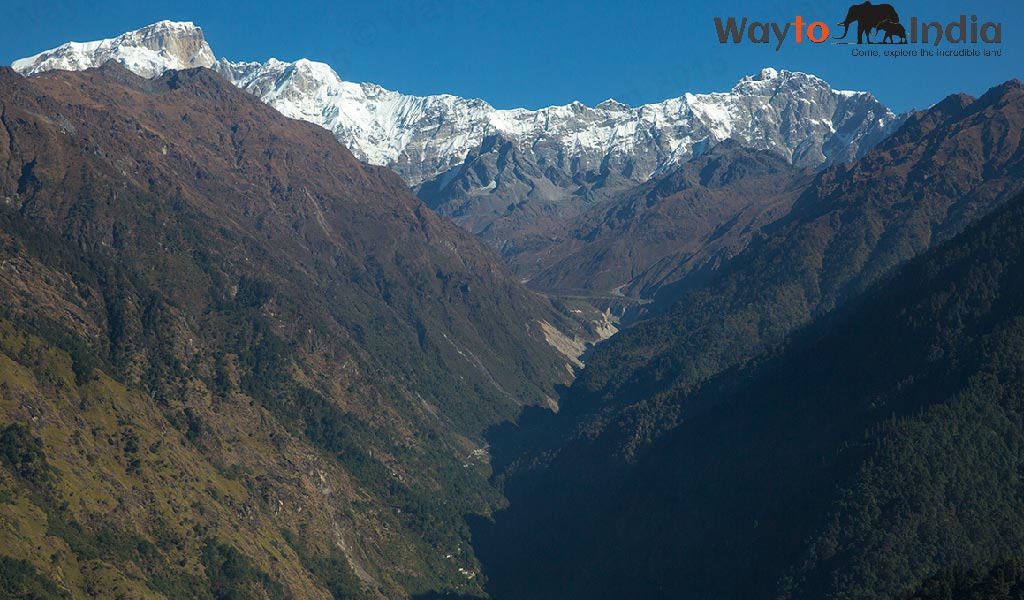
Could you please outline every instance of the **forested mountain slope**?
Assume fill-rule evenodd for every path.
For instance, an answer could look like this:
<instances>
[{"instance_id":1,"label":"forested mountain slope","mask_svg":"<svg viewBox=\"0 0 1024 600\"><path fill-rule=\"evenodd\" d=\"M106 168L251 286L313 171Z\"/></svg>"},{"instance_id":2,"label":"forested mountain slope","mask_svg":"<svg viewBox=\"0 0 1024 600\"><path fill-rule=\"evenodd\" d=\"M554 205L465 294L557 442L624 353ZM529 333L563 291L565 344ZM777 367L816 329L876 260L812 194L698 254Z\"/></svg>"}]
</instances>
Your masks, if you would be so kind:
<instances>
[{"instance_id":1,"label":"forested mountain slope","mask_svg":"<svg viewBox=\"0 0 1024 600\"><path fill-rule=\"evenodd\" d=\"M501 500L488 485L483 428L516 414L523 404L546 405L569 376L566 359L547 345L540 323L569 324L547 301L525 290L474 237L431 213L386 169L361 164L324 129L284 117L207 69L172 71L147 81L110 62L100 69L25 77L0 68L0 428L2 435L0 552L29 560L10 572L35 573L76 598L91 594L219 598L233 584L243 596L324 597L328 594L399 597L431 590L478 590L477 567L462 518L466 512L487 512Z\"/></svg>"},{"instance_id":2,"label":"forested mountain slope","mask_svg":"<svg viewBox=\"0 0 1024 600\"><path fill-rule=\"evenodd\" d=\"M554 505L546 511L523 512L516 504L499 519L496 533L502 541L488 556L496 597L683 598L889 598L917 592L918 597L942 597L941 590L1019 581L1014 564L998 561L1023 555L1024 516L1019 499L1024 461L1024 197L1019 196L991 216L887 278L854 302L797 333L786 345L687 390L675 389L667 400L684 407L680 424L651 447L623 479L597 496ZM496 531L480 530L482 540Z\"/></svg>"}]
</instances>

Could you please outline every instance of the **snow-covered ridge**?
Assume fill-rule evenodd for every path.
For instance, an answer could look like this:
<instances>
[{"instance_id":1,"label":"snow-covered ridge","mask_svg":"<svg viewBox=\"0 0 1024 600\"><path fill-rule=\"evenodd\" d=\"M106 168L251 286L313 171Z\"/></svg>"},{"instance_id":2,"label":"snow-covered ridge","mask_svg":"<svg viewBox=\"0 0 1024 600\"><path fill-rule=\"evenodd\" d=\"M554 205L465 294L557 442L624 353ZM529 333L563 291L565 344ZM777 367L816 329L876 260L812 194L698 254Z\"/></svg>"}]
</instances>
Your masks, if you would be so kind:
<instances>
[{"instance_id":1,"label":"snow-covered ridge","mask_svg":"<svg viewBox=\"0 0 1024 600\"><path fill-rule=\"evenodd\" d=\"M412 186L433 178L460 164L486 137L496 135L514 142L522 151L537 156L539 163L556 166L570 176L580 171L597 170L608 161L634 163L641 168L630 177L639 181L692 156L694 151L730 138L752 147L775 150L796 163L809 166L852 159L872 145L895 116L868 93L837 91L813 75L768 69L740 81L729 93L688 94L659 103L633 107L610 100L591 108L578 102L534 110L521 109L499 110L480 99L467 99L449 95L409 96L373 84L346 82L326 64L303 60L290 63L272 59L265 63L234 63L221 59L213 68L288 116L317 123L329 129L362 160L395 168Z\"/></svg>"},{"instance_id":2,"label":"snow-covered ridge","mask_svg":"<svg viewBox=\"0 0 1024 600\"><path fill-rule=\"evenodd\" d=\"M329 129L363 161L392 167L413 186L434 178L458 166L491 135L508 139L539 163L569 176L616 167L629 179L641 181L724 139L734 139L749 147L774 150L797 164L811 166L853 159L877 142L896 116L867 93L833 90L827 83L811 75L767 68L740 81L729 93L687 94L659 103L633 107L610 100L593 107L575 103L536 110L498 110L482 100L445 95L409 96L373 84L346 82L328 65L304 59L288 62L271 59L264 63L216 60L197 26L165 21L107 41L68 44L13 64L14 69L27 75L55 69L76 70L97 66L113 58L141 76L154 77L165 70L207 65L287 116L312 122Z\"/></svg>"}]
</instances>

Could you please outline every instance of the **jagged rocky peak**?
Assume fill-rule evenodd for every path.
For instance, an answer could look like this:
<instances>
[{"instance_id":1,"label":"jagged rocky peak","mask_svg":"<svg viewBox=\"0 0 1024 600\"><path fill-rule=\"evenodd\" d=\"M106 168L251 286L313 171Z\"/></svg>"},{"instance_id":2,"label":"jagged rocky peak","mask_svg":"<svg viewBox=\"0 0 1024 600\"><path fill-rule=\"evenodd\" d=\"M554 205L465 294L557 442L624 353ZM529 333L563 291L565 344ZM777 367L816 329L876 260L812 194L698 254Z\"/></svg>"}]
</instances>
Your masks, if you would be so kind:
<instances>
[{"instance_id":1,"label":"jagged rocky peak","mask_svg":"<svg viewBox=\"0 0 1024 600\"><path fill-rule=\"evenodd\" d=\"M772 79L778 76L779 73L776 69L769 67L762 69L759 75L750 77L751 80L756 80L763 81Z\"/></svg>"},{"instance_id":2,"label":"jagged rocky peak","mask_svg":"<svg viewBox=\"0 0 1024 600\"><path fill-rule=\"evenodd\" d=\"M11 67L26 76L53 70L82 70L99 66L110 60L116 60L135 73L148 78L159 76L166 70L199 67L212 67L217 60L205 39L202 30L191 22L174 22L165 20L114 38L88 42L69 42L58 47L14 62Z\"/></svg>"}]
</instances>

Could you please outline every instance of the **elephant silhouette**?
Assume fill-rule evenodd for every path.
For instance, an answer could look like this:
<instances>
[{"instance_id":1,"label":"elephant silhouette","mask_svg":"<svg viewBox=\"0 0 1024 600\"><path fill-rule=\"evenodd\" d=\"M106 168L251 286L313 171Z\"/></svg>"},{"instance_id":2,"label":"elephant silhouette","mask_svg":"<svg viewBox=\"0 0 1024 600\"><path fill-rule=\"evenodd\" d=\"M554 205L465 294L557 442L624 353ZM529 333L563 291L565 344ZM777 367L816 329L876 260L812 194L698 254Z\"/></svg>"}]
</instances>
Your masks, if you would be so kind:
<instances>
[{"instance_id":1,"label":"elephant silhouette","mask_svg":"<svg viewBox=\"0 0 1024 600\"><path fill-rule=\"evenodd\" d=\"M877 28L880 23L887 21L898 24L899 20L898 14L892 5L888 4L873 5L869 0L862 3L850 6L846 18L838 24L845 28L842 36L835 37L835 39L844 39L848 33L850 24L857 21L857 44L863 44L866 37L868 44L872 43L870 38L871 30Z\"/></svg>"},{"instance_id":2,"label":"elephant silhouette","mask_svg":"<svg viewBox=\"0 0 1024 600\"><path fill-rule=\"evenodd\" d=\"M907 44L907 39L906 30L902 24L886 20L876 25L875 29L876 33L879 29L885 31L885 35L882 40L882 43L896 43L894 37L902 38L900 43Z\"/></svg>"}]
</instances>

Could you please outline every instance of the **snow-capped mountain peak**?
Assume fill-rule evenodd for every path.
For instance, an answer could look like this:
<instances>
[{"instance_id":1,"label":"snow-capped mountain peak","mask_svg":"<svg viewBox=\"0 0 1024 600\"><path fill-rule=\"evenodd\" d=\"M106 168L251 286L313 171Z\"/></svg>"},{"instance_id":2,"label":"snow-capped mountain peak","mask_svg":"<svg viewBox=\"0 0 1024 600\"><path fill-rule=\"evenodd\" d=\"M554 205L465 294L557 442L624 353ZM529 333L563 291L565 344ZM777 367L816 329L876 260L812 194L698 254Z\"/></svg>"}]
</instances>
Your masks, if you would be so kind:
<instances>
[{"instance_id":1,"label":"snow-capped mountain peak","mask_svg":"<svg viewBox=\"0 0 1024 600\"><path fill-rule=\"evenodd\" d=\"M116 60L132 71L144 77L158 76L166 70L196 67L211 67L216 60L200 29L191 22L174 22L165 20L114 38L82 43L71 42L33 56L15 61L11 67L25 76L52 70L80 70L101 65L109 60Z\"/></svg>"}]
</instances>

